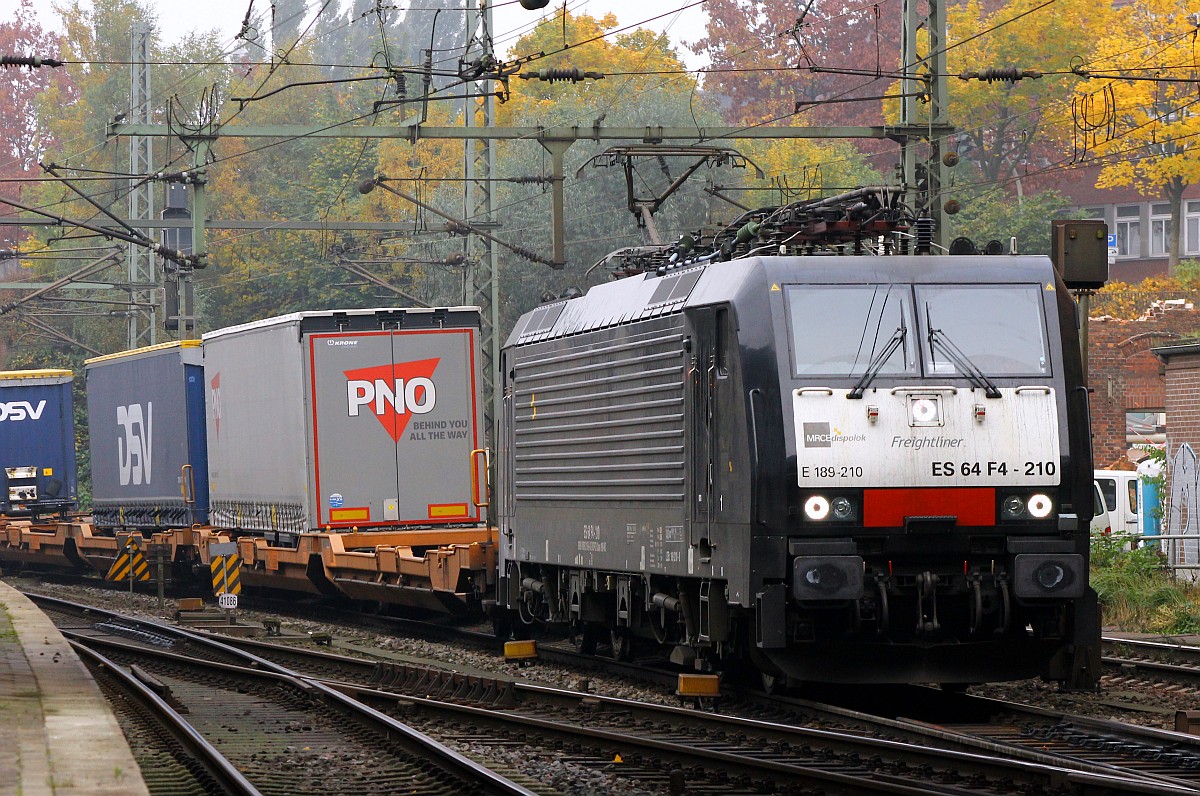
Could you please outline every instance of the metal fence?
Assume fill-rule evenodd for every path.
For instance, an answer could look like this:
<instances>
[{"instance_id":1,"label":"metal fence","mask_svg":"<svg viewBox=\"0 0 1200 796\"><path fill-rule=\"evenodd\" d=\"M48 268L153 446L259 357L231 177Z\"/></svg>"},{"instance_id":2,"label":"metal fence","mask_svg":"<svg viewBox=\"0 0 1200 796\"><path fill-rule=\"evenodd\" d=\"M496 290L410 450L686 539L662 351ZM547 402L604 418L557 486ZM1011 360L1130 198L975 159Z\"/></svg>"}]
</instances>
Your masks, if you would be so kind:
<instances>
[{"instance_id":1,"label":"metal fence","mask_svg":"<svg viewBox=\"0 0 1200 796\"><path fill-rule=\"evenodd\" d=\"M1200 535L1194 533L1172 534L1126 534L1120 534L1120 539L1128 539L1131 545L1159 547L1163 555L1165 568L1176 579L1184 579L1194 582L1200 579Z\"/></svg>"}]
</instances>

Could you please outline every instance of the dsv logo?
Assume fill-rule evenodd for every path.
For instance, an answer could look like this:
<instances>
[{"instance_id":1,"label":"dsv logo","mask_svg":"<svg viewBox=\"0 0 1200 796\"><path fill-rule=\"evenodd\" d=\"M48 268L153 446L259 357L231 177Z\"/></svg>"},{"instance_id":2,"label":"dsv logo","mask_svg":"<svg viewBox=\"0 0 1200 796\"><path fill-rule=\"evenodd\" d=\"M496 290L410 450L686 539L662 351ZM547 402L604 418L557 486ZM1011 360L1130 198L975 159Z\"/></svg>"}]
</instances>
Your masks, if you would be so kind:
<instances>
[{"instance_id":1,"label":"dsv logo","mask_svg":"<svg viewBox=\"0 0 1200 796\"><path fill-rule=\"evenodd\" d=\"M144 417L142 406L138 404L116 407L117 422L123 431L124 437L119 436L117 441L120 482L121 486L150 484L152 471L152 402L147 402Z\"/></svg>"},{"instance_id":2,"label":"dsv logo","mask_svg":"<svg viewBox=\"0 0 1200 796\"><path fill-rule=\"evenodd\" d=\"M46 404L46 400L39 401L36 408L28 401L0 402L0 421L8 421L13 422L29 419L36 420L40 419Z\"/></svg>"},{"instance_id":3,"label":"dsv logo","mask_svg":"<svg viewBox=\"0 0 1200 796\"><path fill-rule=\"evenodd\" d=\"M398 442L412 416L433 412L437 402L437 390L432 377L440 358L423 360L345 371L346 381L347 410L349 417L358 417L363 408L375 415L394 441Z\"/></svg>"}]
</instances>

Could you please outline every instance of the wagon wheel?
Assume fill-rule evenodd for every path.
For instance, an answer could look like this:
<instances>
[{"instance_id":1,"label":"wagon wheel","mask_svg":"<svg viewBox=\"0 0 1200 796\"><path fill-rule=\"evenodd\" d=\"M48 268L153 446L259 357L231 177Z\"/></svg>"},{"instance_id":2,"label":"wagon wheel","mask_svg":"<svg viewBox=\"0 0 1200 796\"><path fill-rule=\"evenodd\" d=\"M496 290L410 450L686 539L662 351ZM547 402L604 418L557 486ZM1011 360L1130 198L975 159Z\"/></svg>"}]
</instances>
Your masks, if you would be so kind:
<instances>
[{"instance_id":1,"label":"wagon wheel","mask_svg":"<svg viewBox=\"0 0 1200 796\"><path fill-rule=\"evenodd\" d=\"M768 695L777 695L783 692L787 679L785 675L775 675L759 669L759 685L762 691Z\"/></svg>"},{"instance_id":2,"label":"wagon wheel","mask_svg":"<svg viewBox=\"0 0 1200 796\"><path fill-rule=\"evenodd\" d=\"M610 640L611 656L613 660L622 661L629 661L632 656L632 647L633 641L632 637L626 630L620 629L613 629L610 633Z\"/></svg>"}]
</instances>

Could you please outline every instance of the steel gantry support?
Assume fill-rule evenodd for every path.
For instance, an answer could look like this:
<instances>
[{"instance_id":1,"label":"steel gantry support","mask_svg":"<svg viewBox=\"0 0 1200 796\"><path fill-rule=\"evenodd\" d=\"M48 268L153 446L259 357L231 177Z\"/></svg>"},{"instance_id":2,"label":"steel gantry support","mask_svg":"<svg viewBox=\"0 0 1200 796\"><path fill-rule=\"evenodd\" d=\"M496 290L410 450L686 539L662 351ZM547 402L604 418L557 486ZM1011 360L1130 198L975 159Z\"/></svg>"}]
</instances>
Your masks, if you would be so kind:
<instances>
[{"instance_id":1,"label":"steel gantry support","mask_svg":"<svg viewBox=\"0 0 1200 796\"><path fill-rule=\"evenodd\" d=\"M943 141L953 130L947 121L946 66L946 26L943 0L902 0L901 64L902 82L901 127L911 131L905 138L897 138L901 147L901 178L905 187L916 200L915 204L932 220L934 245L945 251L948 241L944 212L943 188L945 184L945 169L942 159ZM924 141L927 148L924 159L913 149L918 141ZM928 38L923 49L918 34L923 29Z\"/></svg>"},{"instance_id":2,"label":"steel gantry support","mask_svg":"<svg viewBox=\"0 0 1200 796\"><path fill-rule=\"evenodd\" d=\"M486 397L484 405L484 422L491 439L495 439L495 425L500 409L500 400L496 386L496 373L500 360L498 255L494 242L488 237L471 234L466 237L465 299L480 308L482 317L481 340L483 392ZM492 129L495 118L495 98L490 78L468 84L468 96L464 115L466 128L478 127L485 135L464 140L465 185L463 214L468 221L490 223L494 221L495 205L491 180L495 173L495 152L492 138L485 134ZM492 49L492 6L485 0L468 0L473 30L465 57L468 62L477 57L480 63L490 63L495 59Z\"/></svg>"},{"instance_id":3,"label":"steel gantry support","mask_svg":"<svg viewBox=\"0 0 1200 796\"><path fill-rule=\"evenodd\" d=\"M155 265L155 255L148 247L132 245L127 247L128 276L130 287L127 320L127 342L130 349L155 344L157 335L156 314L158 277ZM152 28L147 23L135 22L131 28L131 77L129 117L133 123L148 124L151 120L151 86L149 65ZM135 222L154 219L153 185L148 179L136 177L130 180L129 205L129 218ZM130 139L130 174L135 175L153 174L152 139L147 135L132 135Z\"/></svg>"}]
</instances>

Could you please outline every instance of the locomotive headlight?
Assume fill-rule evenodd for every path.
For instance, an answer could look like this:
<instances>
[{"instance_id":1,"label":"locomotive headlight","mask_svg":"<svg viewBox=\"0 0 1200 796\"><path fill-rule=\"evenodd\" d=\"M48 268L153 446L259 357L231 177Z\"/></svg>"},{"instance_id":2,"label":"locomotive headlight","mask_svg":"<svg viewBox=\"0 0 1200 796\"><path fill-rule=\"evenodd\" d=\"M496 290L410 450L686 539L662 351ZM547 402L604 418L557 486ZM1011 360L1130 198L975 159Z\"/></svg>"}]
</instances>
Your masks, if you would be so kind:
<instances>
[{"instance_id":1,"label":"locomotive headlight","mask_svg":"<svg viewBox=\"0 0 1200 796\"><path fill-rule=\"evenodd\" d=\"M1053 503L1047 495L1041 494L1035 494L1028 499L1028 508L1029 512L1034 518L1043 519L1047 517L1051 512L1053 508Z\"/></svg>"},{"instance_id":2,"label":"locomotive headlight","mask_svg":"<svg viewBox=\"0 0 1200 796\"><path fill-rule=\"evenodd\" d=\"M854 510L853 504L847 497L839 496L833 499L830 503L831 510L833 518L837 520L848 520L853 518Z\"/></svg>"},{"instance_id":3,"label":"locomotive headlight","mask_svg":"<svg viewBox=\"0 0 1200 796\"><path fill-rule=\"evenodd\" d=\"M806 517L811 520L818 521L824 520L828 517L830 510L830 504L828 500L822 496L818 495L813 495L807 499L804 505L804 509Z\"/></svg>"},{"instance_id":4,"label":"locomotive headlight","mask_svg":"<svg viewBox=\"0 0 1200 796\"><path fill-rule=\"evenodd\" d=\"M1025 515L1026 507L1025 501L1020 496L1012 495L1004 499L1002 505L1002 514L1005 519L1018 519Z\"/></svg>"},{"instance_id":5,"label":"locomotive headlight","mask_svg":"<svg viewBox=\"0 0 1200 796\"><path fill-rule=\"evenodd\" d=\"M909 396L909 410L910 426L942 426L942 416L940 400L937 396Z\"/></svg>"}]
</instances>

